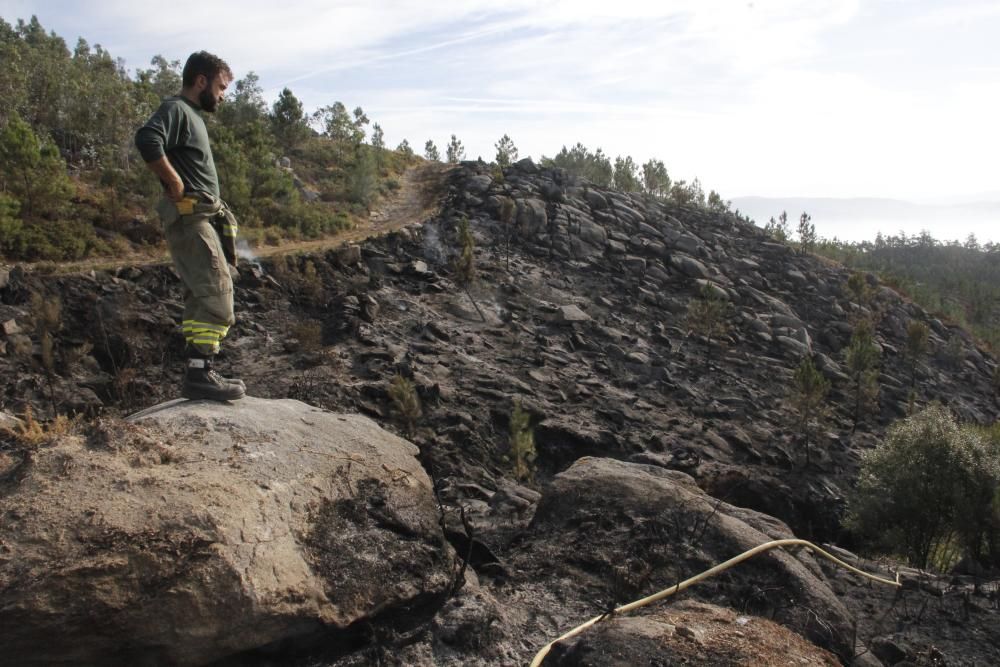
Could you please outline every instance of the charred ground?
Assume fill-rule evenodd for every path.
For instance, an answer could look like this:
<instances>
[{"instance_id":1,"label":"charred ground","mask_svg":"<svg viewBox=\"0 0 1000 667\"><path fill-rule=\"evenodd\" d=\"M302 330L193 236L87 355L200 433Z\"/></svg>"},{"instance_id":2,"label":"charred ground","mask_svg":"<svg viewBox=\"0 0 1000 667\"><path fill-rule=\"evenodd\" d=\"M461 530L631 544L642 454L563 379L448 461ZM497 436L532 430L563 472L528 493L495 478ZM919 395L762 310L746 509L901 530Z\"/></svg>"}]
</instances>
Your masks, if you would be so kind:
<instances>
[{"instance_id":1,"label":"charred ground","mask_svg":"<svg viewBox=\"0 0 1000 667\"><path fill-rule=\"evenodd\" d=\"M724 502L781 518L800 537L844 543L839 527L860 456L911 403L943 402L964 420L991 424L998 416L991 379L997 363L959 328L946 325L869 277L870 298L861 303L846 287L849 271L768 239L759 229L727 214L599 189L524 160L501 175L478 163L465 163L440 177L438 209L418 223L370 237L357 244L241 265L237 317L221 366L245 378L250 394L268 398L292 397L336 411L364 413L401 432L405 426L389 397L390 381L398 374L412 381L423 408L410 437L436 482L459 553L469 552L468 529L451 510L463 506L473 529L474 569L503 606L522 605L535 610L531 618L506 619L531 641L519 647L507 628L481 640L505 643L505 655L523 656L537 640L564 628L584 612L598 613L614 581L607 564L628 557L624 542L654 541L648 519L626 513L604 526L586 519L561 529L580 537L597 528L613 539L550 544L530 520L540 497L554 477L583 455L633 461L690 474L703 490ZM127 266L113 271L47 276L20 267L10 269L1 291L0 408L19 415L30 405L36 413L125 414L176 396L180 385L182 344L175 330L182 310L179 283L168 266ZM881 351L878 414L869 416L854 430L848 380L842 368L845 348L856 317L874 317ZM788 404L790 378L804 355L811 355L833 385L822 435L812 445L809 465ZM995 619L990 598L966 595L963 583L951 590L975 609L964 617L985 621L948 648L949 665L996 660L997 632L982 629ZM538 454L535 477L525 488L511 476L508 423L516 403L530 412ZM779 618L788 611L752 588L780 586L766 566L748 579L709 589L705 597L732 607L734 600L746 599L746 610ZM690 331L688 307L709 288L726 304L720 339L709 343ZM921 625L929 614L950 615L952 607L925 604L898 618L895 628L917 628L909 646L912 659L930 660L933 628ZM581 559L572 566L587 576L566 590L561 603L536 590L568 574L543 565L574 543ZM475 241L476 280L467 291L455 280L459 221L468 219ZM910 361L904 355L906 328L913 319L927 324L932 351L917 362L915 394L910 396ZM850 611L859 618L877 617L891 601L845 595ZM638 593L681 573L663 572L635 585ZM489 663L507 660L474 645L461 648ZM59 302L59 318L43 317L42 304ZM862 620L861 627L872 629L865 641L890 629ZM656 550L634 559L655 567ZM837 643L824 646L849 658ZM514 204L505 221L504 199Z\"/></svg>"}]
</instances>

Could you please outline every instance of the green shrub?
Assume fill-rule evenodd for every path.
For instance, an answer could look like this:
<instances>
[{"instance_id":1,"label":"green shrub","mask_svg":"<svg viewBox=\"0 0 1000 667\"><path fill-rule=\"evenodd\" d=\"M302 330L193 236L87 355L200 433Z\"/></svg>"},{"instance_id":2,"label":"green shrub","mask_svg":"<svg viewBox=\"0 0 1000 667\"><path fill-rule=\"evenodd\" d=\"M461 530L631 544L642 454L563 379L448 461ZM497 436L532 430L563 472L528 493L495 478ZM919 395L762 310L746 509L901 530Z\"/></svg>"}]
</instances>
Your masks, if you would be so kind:
<instances>
[{"instance_id":1,"label":"green shrub","mask_svg":"<svg viewBox=\"0 0 1000 667\"><path fill-rule=\"evenodd\" d=\"M915 566L925 567L934 562L942 566L941 548L953 543L959 544L966 554L979 560L992 551L994 504L1000 476L997 451L975 428L959 426L945 407L935 404L893 425L885 440L863 457L858 485L851 503L848 525L875 550L903 555Z\"/></svg>"},{"instance_id":2,"label":"green shrub","mask_svg":"<svg viewBox=\"0 0 1000 667\"><path fill-rule=\"evenodd\" d=\"M19 256L26 249L22 238L23 224L18 215L20 206L18 201L0 192L0 254L8 254L12 256Z\"/></svg>"},{"instance_id":3,"label":"green shrub","mask_svg":"<svg viewBox=\"0 0 1000 667\"><path fill-rule=\"evenodd\" d=\"M9 192L20 204L21 214L26 219L57 216L68 202L73 189L66 173L66 166L54 144L44 134L40 136L15 112L0 130L0 191Z\"/></svg>"},{"instance_id":4,"label":"green shrub","mask_svg":"<svg viewBox=\"0 0 1000 667\"><path fill-rule=\"evenodd\" d=\"M352 203L367 209L372 203L377 192L378 178L375 161L370 151L362 151L357 157L349 172L348 183L348 198Z\"/></svg>"}]
</instances>

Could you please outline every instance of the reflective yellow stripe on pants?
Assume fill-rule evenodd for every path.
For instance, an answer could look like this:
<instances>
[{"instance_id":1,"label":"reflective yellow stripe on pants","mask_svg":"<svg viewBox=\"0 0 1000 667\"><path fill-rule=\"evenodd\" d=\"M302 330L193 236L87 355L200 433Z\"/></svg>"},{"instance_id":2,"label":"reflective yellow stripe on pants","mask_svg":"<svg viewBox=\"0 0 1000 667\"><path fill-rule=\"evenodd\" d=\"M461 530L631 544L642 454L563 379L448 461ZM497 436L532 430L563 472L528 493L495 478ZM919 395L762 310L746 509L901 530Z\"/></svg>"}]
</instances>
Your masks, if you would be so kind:
<instances>
[{"instance_id":1,"label":"reflective yellow stripe on pants","mask_svg":"<svg viewBox=\"0 0 1000 667\"><path fill-rule=\"evenodd\" d=\"M228 326L209 323L192 320L185 320L182 324L182 330L187 344L206 346L210 347L212 353L218 353L220 346L220 341L227 335L229 328Z\"/></svg>"}]
</instances>

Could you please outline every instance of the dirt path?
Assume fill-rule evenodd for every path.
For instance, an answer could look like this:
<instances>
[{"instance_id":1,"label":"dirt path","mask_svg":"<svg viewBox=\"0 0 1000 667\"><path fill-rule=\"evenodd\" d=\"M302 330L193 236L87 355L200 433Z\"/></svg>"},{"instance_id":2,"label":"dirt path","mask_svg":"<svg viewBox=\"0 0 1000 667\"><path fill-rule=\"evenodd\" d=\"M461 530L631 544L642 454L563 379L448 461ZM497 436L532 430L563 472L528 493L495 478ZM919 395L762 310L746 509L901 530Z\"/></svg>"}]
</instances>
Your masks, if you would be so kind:
<instances>
[{"instance_id":1,"label":"dirt path","mask_svg":"<svg viewBox=\"0 0 1000 667\"><path fill-rule=\"evenodd\" d=\"M400 179L400 188L377 204L367 221L354 228L324 238L306 241L295 241L252 249L258 257L270 257L285 254L315 252L396 230L408 225L421 222L431 217L439 210L445 191L445 176L452 166L436 162L422 162L406 170ZM132 253L118 257L100 257L64 263L41 262L22 265L44 273L71 274L94 270L111 270L126 266L143 266L164 264L170 261L166 253L159 257L148 254Z\"/></svg>"},{"instance_id":2,"label":"dirt path","mask_svg":"<svg viewBox=\"0 0 1000 667\"><path fill-rule=\"evenodd\" d=\"M440 207L444 192L445 177L451 166L435 162L423 162L407 170L400 180L400 188L392 195L381 202L370 215L368 222L352 229L321 239L288 243L277 246L269 246L253 249L259 258L294 253L313 252L393 231L411 224L419 223L433 216Z\"/></svg>"}]
</instances>

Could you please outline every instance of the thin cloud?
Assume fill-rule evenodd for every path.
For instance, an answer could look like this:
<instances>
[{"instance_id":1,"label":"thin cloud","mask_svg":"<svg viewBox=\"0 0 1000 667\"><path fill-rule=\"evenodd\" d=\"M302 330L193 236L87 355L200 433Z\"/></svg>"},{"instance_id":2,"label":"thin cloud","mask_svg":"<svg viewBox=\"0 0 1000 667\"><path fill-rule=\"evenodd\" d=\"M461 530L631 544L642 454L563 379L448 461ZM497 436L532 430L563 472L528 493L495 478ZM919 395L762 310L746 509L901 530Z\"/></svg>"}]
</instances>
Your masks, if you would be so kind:
<instances>
[{"instance_id":1,"label":"thin cloud","mask_svg":"<svg viewBox=\"0 0 1000 667\"><path fill-rule=\"evenodd\" d=\"M339 63L318 69L287 80L283 85L288 85L327 73L367 66L439 50L447 47L465 43L507 31L509 27L500 25L468 33L459 37L401 51L386 53L377 53L356 60Z\"/></svg>"},{"instance_id":2,"label":"thin cloud","mask_svg":"<svg viewBox=\"0 0 1000 667\"><path fill-rule=\"evenodd\" d=\"M676 0L669 2L586 0L470 0L447 3L389 0L292 3L176 0L168 12L128 0L111 0L91 4L10 0L3 13L33 14L72 43L78 34L141 67L156 53L179 60L195 49L210 48L227 58L239 76L254 69L271 100L287 84L310 110L338 99L352 106L362 105L393 145L406 136L417 149L429 136L442 145L451 133L459 134L471 155L493 156L495 139L508 132L524 155L551 154L576 141L641 160L659 156L679 178L700 177L705 186L727 193L913 196L995 190L995 170L987 158L1000 152L1000 136L992 130L998 104L993 75L1000 66L990 31L1000 13L996 2L925 3L846 0Z\"/></svg>"}]
</instances>

